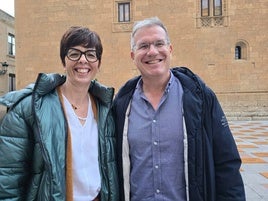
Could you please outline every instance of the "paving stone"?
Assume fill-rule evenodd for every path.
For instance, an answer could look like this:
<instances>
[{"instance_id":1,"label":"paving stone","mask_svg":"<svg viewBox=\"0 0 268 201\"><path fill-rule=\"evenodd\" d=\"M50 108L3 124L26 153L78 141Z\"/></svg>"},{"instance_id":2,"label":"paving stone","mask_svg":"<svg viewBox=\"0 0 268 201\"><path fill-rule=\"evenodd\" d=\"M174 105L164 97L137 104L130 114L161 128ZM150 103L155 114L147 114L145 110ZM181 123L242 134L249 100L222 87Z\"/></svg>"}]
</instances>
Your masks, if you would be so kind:
<instances>
[{"instance_id":1,"label":"paving stone","mask_svg":"<svg viewBox=\"0 0 268 201\"><path fill-rule=\"evenodd\" d=\"M254 142L254 144L261 145L268 145L268 141L262 141L258 142Z\"/></svg>"},{"instance_id":2,"label":"paving stone","mask_svg":"<svg viewBox=\"0 0 268 201\"><path fill-rule=\"evenodd\" d=\"M241 157L242 161L242 163L268 163L264 160L259 158L248 157L244 157L246 158Z\"/></svg>"},{"instance_id":3,"label":"paving stone","mask_svg":"<svg viewBox=\"0 0 268 201\"><path fill-rule=\"evenodd\" d=\"M268 157L268 152L254 152L256 153L252 153L252 154L257 156L260 157Z\"/></svg>"},{"instance_id":4,"label":"paving stone","mask_svg":"<svg viewBox=\"0 0 268 201\"><path fill-rule=\"evenodd\" d=\"M268 179L268 172L263 172L259 174L261 174L261 175Z\"/></svg>"},{"instance_id":5,"label":"paving stone","mask_svg":"<svg viewBox=\"0 0 268 201\"><path fill-rule=\"evenodd\" d=\"M237 147L240 148L256 148L259 146L247 144L238 144Z\"/></svg>"}]
</instances>

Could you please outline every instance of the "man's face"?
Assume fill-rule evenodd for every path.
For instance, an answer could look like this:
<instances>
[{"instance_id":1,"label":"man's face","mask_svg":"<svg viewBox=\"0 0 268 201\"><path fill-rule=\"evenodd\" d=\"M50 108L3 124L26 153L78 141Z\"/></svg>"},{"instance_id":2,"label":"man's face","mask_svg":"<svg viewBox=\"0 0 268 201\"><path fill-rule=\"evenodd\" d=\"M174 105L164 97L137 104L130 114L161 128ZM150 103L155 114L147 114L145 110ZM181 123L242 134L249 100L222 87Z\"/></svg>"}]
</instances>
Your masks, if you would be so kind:
<instances>
[{"instance_id":1,"label":"man's face","mask_svg":"<svg viewBox=\"0 0 268 201\"><path fill-rule=\"evenodd\" d=\"M131 57L133 61L141 73L143 77L158 77L164 75L169 72L170 64L170 59L172 51L172 47L171 44L168 44L166 34L162 28L158 26L153 26L149 27L145 27L138 30L134 36L134 47L131 53Z\"/></svg>"}]
</instances>

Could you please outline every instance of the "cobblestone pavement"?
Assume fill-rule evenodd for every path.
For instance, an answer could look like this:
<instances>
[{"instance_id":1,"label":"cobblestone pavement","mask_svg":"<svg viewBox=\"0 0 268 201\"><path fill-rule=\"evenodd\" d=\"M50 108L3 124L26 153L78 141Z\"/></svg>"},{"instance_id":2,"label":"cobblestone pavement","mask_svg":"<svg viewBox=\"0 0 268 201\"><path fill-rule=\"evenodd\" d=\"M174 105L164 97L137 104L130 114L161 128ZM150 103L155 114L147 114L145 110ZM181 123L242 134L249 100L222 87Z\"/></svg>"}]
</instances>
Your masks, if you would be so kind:
<instances>
[{"instance_id":1,"label":"cobblestone pavement","mask_svg":"<svg viewBox=\"0 0 268 201\"><path fill-rule=\"evenodd\" d=\"M234 136L242 160L241 173L244 181L246 193L247 201L268 201L268 121L230 121L229 124Z\"/></svg>"}]
</instances>

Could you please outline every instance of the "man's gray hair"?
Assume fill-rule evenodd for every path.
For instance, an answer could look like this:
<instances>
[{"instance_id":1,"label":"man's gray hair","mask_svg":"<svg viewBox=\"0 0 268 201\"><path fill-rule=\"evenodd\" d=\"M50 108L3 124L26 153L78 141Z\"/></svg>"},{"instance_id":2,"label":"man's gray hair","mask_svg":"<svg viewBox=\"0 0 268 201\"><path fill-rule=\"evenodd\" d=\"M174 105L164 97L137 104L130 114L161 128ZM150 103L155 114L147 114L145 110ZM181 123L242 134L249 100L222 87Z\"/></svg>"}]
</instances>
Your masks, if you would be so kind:
<instances>
[{"instance_id":1,"label":"man's gray hair","mask_svg":"<svg viewBox=\"0 0 268 201\"><path fill-rule=\"evenodd\" d=\"M167 29L162 22L158 17L151 17L153 18L149 18L139 21L135 22L133 28L131 35L131 50L134 50L134 45L135 47L134 41L134 37L137 31L142 28L147 27L158 26L162 28L165 31L166 35L166 39L168 44L170 44L170 40Z\"/></svg>"}]
</instances>

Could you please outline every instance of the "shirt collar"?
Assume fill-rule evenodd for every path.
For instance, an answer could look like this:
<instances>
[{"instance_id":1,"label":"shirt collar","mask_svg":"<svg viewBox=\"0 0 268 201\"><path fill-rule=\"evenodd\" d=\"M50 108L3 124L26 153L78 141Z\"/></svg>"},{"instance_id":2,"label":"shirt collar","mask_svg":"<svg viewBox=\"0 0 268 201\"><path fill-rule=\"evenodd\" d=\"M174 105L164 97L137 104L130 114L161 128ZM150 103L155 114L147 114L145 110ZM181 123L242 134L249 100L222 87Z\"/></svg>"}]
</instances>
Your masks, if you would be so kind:
<instances>
[{"instance_id":1,"label":"shirt collar","mask_svg":"<svg viewBox=\"0 0 268 201\"><path fill-rule=\"evenodd\" d=\"M174 76L171 70L170 71L170 75L171 75L169 80L165 88L165 93L168 93L171 86L174 81ZM138 94L143 94L143 90L142 87L143 83L142 76L138 81L136 86L136 90L140 93Z\"/></svg>"}]
</instances>

